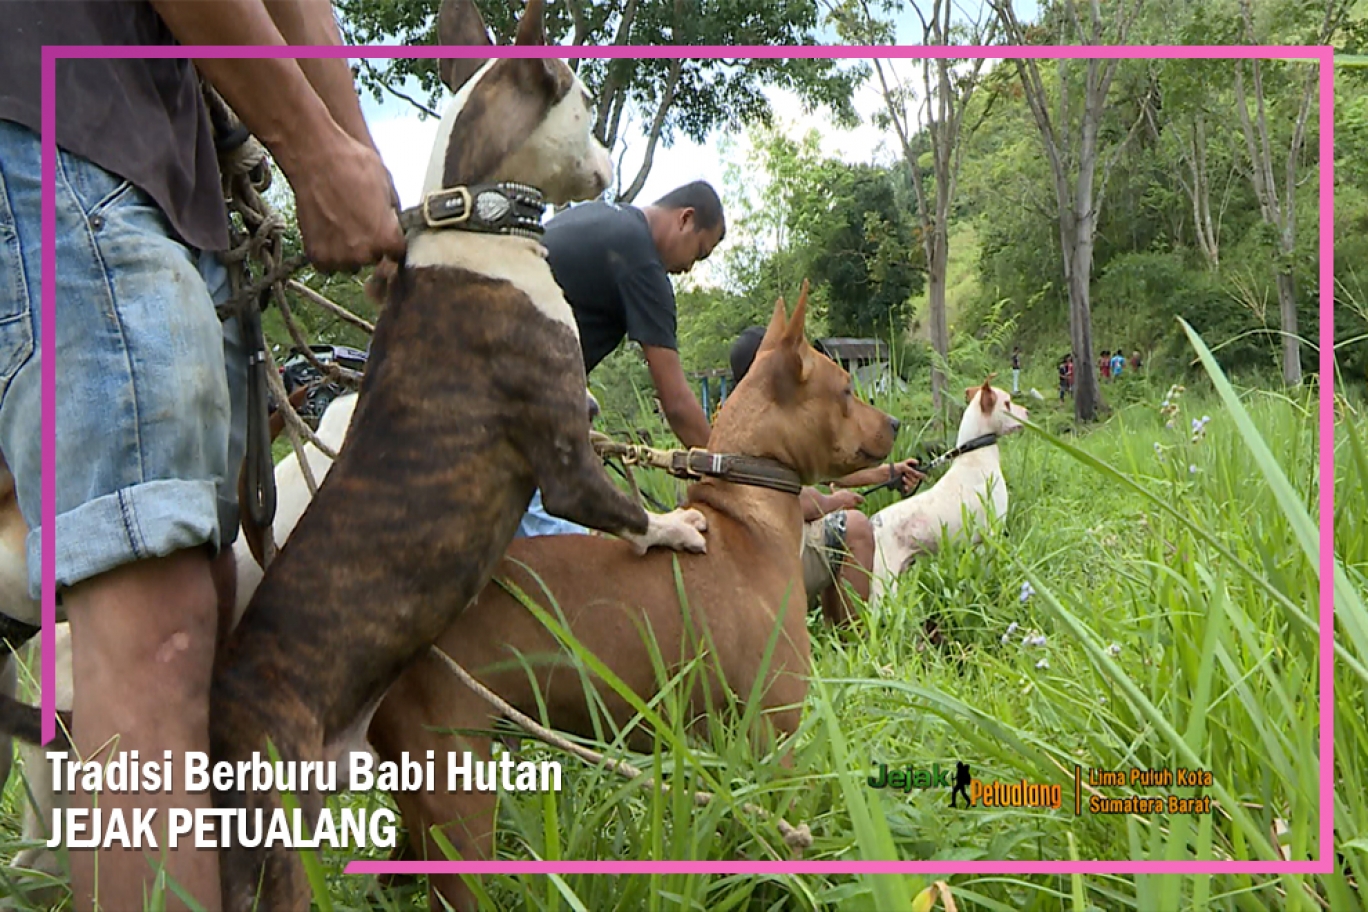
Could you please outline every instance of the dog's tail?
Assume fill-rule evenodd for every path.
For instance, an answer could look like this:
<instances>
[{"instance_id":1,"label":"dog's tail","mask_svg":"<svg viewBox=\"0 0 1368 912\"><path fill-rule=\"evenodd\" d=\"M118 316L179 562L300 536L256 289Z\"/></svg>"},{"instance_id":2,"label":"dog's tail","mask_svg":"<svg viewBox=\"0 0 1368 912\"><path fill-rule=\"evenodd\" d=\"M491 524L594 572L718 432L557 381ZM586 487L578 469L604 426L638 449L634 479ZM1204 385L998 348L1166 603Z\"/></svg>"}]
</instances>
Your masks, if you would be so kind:
<instances>
[{"instance_id":1,"label":"dog's tail","mask_svg":"<svg viewBox=\"0 0 1368 912\"><path fill-rule=\"evenodd\" d=\"M41 711L39 707L24 703L7 695L0 694L0 732L35 746L44 746L41 736ZM58 711L60 724L55 739L45 746L52 750L70 750L71 746L68 733L71 728L71 717L69 712Z\"/></svg>"}]
</instances>

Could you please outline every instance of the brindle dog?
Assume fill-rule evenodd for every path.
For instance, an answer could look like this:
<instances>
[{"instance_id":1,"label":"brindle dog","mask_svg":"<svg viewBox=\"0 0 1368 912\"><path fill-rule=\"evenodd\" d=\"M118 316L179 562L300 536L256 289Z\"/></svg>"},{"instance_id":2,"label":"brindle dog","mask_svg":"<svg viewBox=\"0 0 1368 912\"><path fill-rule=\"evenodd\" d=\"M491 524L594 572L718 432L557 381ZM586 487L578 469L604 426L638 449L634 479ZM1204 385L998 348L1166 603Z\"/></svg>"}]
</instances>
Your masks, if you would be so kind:
<instances>
[{"instance_id":1,"label":"brindle dog","mask_svg":"<svg viewBox=\"0 0 1368 912\"><path fill-rule=\"evenodd\" d=\"M590 444L584 369L574 321L535 240L443 230L412 236L406 264L390 281L350 431L336 462L218 657L212 689L211 748L214 762L247 760L273 744L282 760L324 760L363 738L372 713L394 681L478 594L506 549L536 487L549 511L591 527L634 538L639 550L656 541L702 550L702 515L681 511L655 522L612 484ZM612 176L606 151L592 138L587 93L563 60L502 59L494 61L452 61L441 68L457 93L443 122L426 191L501 180L537 186L552 203L596 197ZM222 850L223 900L227 911L308 909L310 892L296 851L279 847ZM470 1L447 2L439 18L444 45L488 44L485 29ZM232 790L214 794L219 808L264 809L269 820L278 796ZM541 0L532 0L518 27L517 44L545 43ZM322 803L319 794L297 795L311 825Z\"/></svg>"}]
</instances>

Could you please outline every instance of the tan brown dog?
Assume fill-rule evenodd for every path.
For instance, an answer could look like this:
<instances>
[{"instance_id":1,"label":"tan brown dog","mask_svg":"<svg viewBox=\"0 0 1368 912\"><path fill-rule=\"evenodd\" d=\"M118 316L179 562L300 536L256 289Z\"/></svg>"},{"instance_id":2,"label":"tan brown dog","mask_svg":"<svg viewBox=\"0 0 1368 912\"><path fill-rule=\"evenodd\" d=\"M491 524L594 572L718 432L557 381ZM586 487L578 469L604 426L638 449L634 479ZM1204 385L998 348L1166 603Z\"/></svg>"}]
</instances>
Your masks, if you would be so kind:
<instances>
[{"instance_id":1,"label":"tan brown dog","mask_svg":"<svg viewBox=\"0 0 1368 912\"><path fill-rule=\"evenodd\" d=\"M761 671L762 656L777 624L781 627L760 697L765 713L760 739L796 730L808 686L810 652L800 558L803 518L797 495L708 478L691 485L686 502L708 518L708 553L677 555L694 628L717 646L708 661L708 685L690 693L689 716L702 720L722 693L749 694ZM837 477L879 463L891 450L899 422L853 396L849 374L810 347L804 336L807 284L790 320L780 300L753 368L726 402L714 425L708 451L772 459L795 470L806 484ZM515 539L494 579L507 578L545 606L540 586L515 564L522 561L547 585L576 638L645 699L658 691L658 680L642 630L651 630L671 673L697 653L698 639L687 635L670 555L655 553L639 559L622 543L586 535ZM539 689L552 726L587 736L594 734L579 672L563 663L554 670L545 658L563 656L555 638L495 581L442 635L436 645L519 710L540 718ZM383 760L422 758L433 749L443 770L448 752L470 751L481 761L491 756L488 737L449 734L452 729L489 730L497 714L430 653L411 664L386 697L372 722L370 741ZM437 791L396 792L414 856L444 858L426 833L437 823L466 860L489 858L492 850L495 793L472 791L447 792L444 775ZM431 877L431 907L442 909L440 896L459 910L475 909L473 897L457 875ZM599 689L619 725L635 713L605 685ZM518 655L535 657L536 684L518 662ZM718 687L717 667L727 687Z\"/></svg>"}]
</instances>

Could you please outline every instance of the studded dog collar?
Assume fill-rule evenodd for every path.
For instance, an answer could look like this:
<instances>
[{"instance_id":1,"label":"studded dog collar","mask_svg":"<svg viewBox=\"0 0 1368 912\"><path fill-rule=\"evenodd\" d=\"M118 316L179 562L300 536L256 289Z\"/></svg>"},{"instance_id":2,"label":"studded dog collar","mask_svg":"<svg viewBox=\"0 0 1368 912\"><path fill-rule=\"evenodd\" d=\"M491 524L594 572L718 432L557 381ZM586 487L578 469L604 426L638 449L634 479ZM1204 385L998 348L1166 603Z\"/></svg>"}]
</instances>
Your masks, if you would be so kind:
<instances>
[{"instance_id":1,"label":"studded dog collar","mask_svg":"<svg viewBox=\"0 0 1368 912\"><path fill-rule=\"evenodd\" d=\"M400 225L405 230L443 230L447 229L516 236L535 240L540 239L544 230L541 222L546 206L544 195L532 186L510 182L502 182L448 188L428 194L420 205L403 211L400 215Z\"/></svg>"}]
</instances>

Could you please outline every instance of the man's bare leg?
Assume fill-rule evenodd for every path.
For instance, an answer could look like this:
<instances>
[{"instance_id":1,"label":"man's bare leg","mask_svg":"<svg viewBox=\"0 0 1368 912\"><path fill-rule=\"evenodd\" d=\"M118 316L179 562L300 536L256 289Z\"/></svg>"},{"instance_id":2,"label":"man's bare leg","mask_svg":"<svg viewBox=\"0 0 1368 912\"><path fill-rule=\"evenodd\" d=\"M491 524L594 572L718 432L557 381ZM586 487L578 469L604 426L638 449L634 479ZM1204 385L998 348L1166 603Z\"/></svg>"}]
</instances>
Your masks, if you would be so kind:
<instances>
[{"instance_id":1,"label":"man's bare leg","mask_svg":"<svg viewBox=\"0 0 1368 912\"><path fill-rule=\"evenodd\" d=\"M821 597L824 614L828 622L834 626L845 626L851 624L859 615L855 604L846 588L846 583L862 601L868 602L871 586L871 576L875 553L875 543L872 526L864 513L847 510L845 543L849 554L841 562L840 574L836 581L823 592Z\"/></svg>"},{"instance_id":2,"label":"man's bare leg","mask_svg":"<svg viewBox=\"0 0 1368 912\"><path fill-rule=\"evenodd\" d=\"M161 850L71 851L74 908L83 912L97 908L109 912L135 912L144 908L159 868L209 912L221 908L217 851L189 847L184 840L176 851L164 848L169 808L211 808L210 793L188 793L184 787L184 752L208 752L208 708L219 601L205 550L194 549L121 567L73 587L63 594L72 630L74 691L73 736L81 758L112 759L112 751L138 751L140 760L162 760L164 750L173 751L174 789L169 792L103 792L95 799L104 810L121 808L130 821L132 808L158 808L154 830ZM186 909L168 889L166 909ZM89 798L73 797L75 808Z\"/></svg>"},{"instance_id":3,"label":"man's bare leg","mask_svg":"<svg viewBox=\"0 0 1368 912\"><path fill-rule=\"evenodd\" d=\"M237 579L236 559L231 548L225 548L209 563L217 599L217 644L224 644L234 625L234 611L236 607Z\"/></svg>"}]
</instances>

